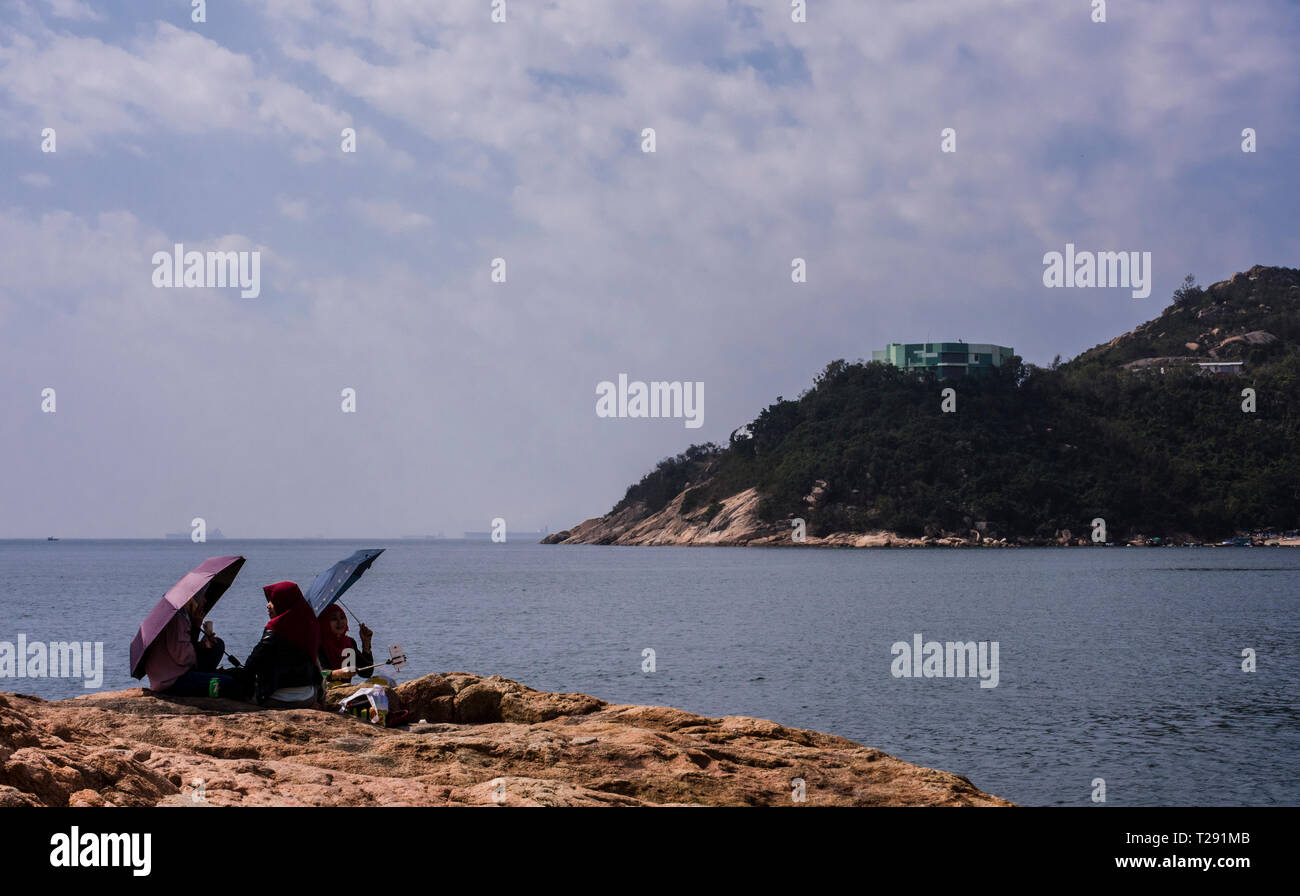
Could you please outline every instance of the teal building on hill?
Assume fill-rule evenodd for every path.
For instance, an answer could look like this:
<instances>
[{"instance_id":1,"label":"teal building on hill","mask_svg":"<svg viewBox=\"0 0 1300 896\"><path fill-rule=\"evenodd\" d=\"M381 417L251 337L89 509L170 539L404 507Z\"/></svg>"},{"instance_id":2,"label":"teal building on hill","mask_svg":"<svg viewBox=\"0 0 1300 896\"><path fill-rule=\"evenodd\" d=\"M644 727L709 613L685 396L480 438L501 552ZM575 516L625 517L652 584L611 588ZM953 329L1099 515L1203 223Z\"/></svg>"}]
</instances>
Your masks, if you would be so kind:
<instances>
[{"instance_id":1,"label":"teal building on hill","mask_svg":"<svg viewBox=\"0 0 1300 896\"><path fill-rule=\"evenodd\" d=\"M1014 348L989 344L971 344L958 341L954 342L928 343L888 344L885 349L872 351L872 360L884 362L906 370L933 370L940 379L959 378L995 368L1011 358L1014 353Z\"/></svg>"}]
</instances>

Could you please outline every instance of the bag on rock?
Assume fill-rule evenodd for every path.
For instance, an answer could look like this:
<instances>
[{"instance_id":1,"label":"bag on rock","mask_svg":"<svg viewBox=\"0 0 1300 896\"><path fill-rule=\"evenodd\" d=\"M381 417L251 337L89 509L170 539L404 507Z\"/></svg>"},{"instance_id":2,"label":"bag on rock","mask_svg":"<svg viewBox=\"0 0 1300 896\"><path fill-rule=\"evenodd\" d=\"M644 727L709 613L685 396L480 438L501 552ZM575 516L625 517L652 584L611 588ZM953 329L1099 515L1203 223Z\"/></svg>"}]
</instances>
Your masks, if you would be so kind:
<instances>
[{"instance_id":1,"label":"bag on rock","mask_svg":"<svg viewBox=\"0 0 1300 896\"><path fill-rule=\"evenodd\" d=\"M386 724L389 705L387 687L383 684L365 685L341 701L339 713L347 714L364 719L382 727Z\"/></svg>"}]
</instances>

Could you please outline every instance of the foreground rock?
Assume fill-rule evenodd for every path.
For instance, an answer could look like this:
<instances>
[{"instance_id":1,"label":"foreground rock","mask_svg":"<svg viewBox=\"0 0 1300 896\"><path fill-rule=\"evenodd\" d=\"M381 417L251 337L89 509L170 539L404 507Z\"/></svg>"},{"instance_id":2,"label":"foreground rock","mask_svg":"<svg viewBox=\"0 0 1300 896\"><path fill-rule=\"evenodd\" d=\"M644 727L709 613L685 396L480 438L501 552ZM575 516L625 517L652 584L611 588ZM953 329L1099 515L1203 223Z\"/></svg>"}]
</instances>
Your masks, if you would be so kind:
<instances>
[{"instance_id":1,"label":"foreground rock","mask_svg":"<svg viewBox=\"0 0 1300 896\"><path fill-rule=\"evenodd\" d=\"M399 686L397 691L418 722L404 729L381 729L351 717L310 710L267 710L222 700L160 698L138 689L51 702L16 694L0 694L0 806L423 805L792 805L792 779L805 779L807 805L1007 806L1011 803L980 791L959 775L918 767L843 738L745 717L707 718L671 708L608 704L586 695L537 692L505 678L457 674L428 676Z\"/></svg>"}]
</instances>

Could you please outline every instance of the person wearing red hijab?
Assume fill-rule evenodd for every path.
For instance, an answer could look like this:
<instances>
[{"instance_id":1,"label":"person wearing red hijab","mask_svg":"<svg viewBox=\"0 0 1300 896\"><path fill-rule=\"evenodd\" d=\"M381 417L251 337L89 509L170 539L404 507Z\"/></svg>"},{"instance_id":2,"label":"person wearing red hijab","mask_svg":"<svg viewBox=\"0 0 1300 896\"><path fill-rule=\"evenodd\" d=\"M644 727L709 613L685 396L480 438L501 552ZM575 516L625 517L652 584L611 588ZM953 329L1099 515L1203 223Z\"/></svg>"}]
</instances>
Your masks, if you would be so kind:
<instances>
[{"instance_id":1,"label":"person wearing red hijab","mask_svg":"<svg viewBox=\"0 0 1300 896\"><path fill-rule=\"evenodd\" d=\"M360 674L364 679L373 673L374 663L371 647L372 631L362 623L359 630L363 645L359 650L356 641L347 634L348 625L346 613L336 604L331 604L323 610L318 620L321 639L319 657L321 665L328 682L350 682L355 675Z\"/></svg>"},{"instance_id":2,"label":"person wearing red hijab","mask_svg":"<svg viewBox=\"0 0 1300 896\"><path fill-rule=\"evenodd\" d=\"M318 659L320 640L316 616L295 583L286 581L264 586L269 618L262 636L245 663L245 673L251 680L255 702L273 708L305 708L314 706L320 701L323 690L323 678Z\"/></svg>"}]
</instances>

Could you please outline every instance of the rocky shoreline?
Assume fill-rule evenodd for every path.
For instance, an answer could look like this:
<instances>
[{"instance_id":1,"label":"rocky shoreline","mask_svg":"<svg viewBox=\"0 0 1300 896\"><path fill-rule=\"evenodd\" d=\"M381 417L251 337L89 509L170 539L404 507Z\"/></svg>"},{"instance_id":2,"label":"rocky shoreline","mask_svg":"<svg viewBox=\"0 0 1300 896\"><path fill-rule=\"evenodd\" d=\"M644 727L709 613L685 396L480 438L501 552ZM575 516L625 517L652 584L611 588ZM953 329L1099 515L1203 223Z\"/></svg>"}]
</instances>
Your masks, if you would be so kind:
<instances>
[{"instance_id":1,"label":"rocky shoreline","mask_svg":"<svg viewBox=\"0 0 1300 896\"><path fill-rule=\"evenodd\" d=\"M540 692L503 678L453 673L424 677L398 686L398 694L420 723L388 730L348 716L312 710L268 710L224 700L161 698L139 688L55 701L17 694L0 694L0 806L365 806L400 805L623 806L678 805L1011 806L958 775L917 766L840 737L740 716L713 719L666 707L609 704L588 695Z\"/></svg>"},{"instance_id":2,"label":"rocky shoreline","mask_svg":"<svg viewBox=\"0 0 1300 896\"><path fill-rule=\"evenodd\" d=\"M883 530L867 532L836 532L821 536L806 535L802 541L795 541L792 520L775 525L759 519L758 508L762 495L752 487L702 509L682 510L688 489L682 491L662 509L651 514L644 504L635 504L615 513L587 520L577 526L548 536L540 543L635 546L726 546L904 548L953 547L1010 548L1023 547L1181 546L1211 544L1185 533L1160 536L1139 535L1121 542L1093 543L1087 531L1058 530L1052 537L1000 536L976 520L963 532L937 531L917 538ZM1243 534L1239 541L1255 546L1300 546L1300 537L1265 533ZM819 497L820 485L807 497L811 508Z\"/></svg>"}]
</instances>

